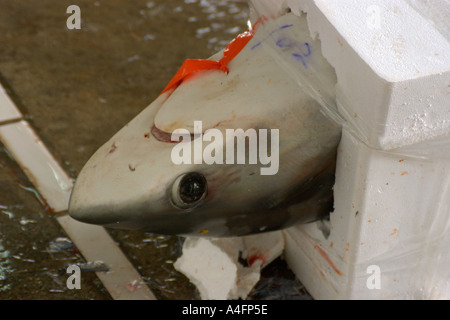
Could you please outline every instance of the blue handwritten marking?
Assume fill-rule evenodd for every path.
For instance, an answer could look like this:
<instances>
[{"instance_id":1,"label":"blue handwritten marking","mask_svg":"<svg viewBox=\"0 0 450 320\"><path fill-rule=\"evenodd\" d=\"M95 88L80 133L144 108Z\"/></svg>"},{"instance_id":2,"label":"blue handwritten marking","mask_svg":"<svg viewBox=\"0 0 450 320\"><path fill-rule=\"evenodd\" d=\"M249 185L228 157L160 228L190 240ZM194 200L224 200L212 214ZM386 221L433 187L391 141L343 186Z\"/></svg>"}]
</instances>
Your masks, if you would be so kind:
<instances>
[{"instance_id":1,"label":"blue handwritten marking","mask_svg":"<svg viewBox=\"0 0 450 320\"><path fill-rule=\"evenodd\" d=\"M311 49L310 44L306 42L302 44L300 44L296 42L289 38L283 37L279 39L278 39L276 43L277 46L281 48L295 48L299 50L295 50L297 51L291 54L297 61L298 61L302 62L303 66L307 69L307 64L305 58L311 55Z\"/></svg>"},{"instance_id":2,"label":"blue handwritten marking","mask_svg":"<svg viewBox=\"0 0 450 320\"><path fill-rule=\"evenodd\" d=\"M301 44L293 40L288 37L283 36L276 41L276 45L280 48L294 48L296 52L292 53L292 57L298 61L300 61L305 68L308 68L305 58L311 56L311 48L308 42ZM251 50L253 50L259 46L276 32L289 28L293 26L293 24L288 24L282 26L277 29L272 31L269 35L262 40L251 47Z\"/></svg>"},{"instance_id":3,"label":"blue handwritten marking","mask_svg":"<svg viewBox=\"0 0 450 320\"><path fill-rule=\"evenodd\" d=\"M305 53L299 54L301 53L292 53L292 55L297 61L301 61L304 67L307 68L307 66L306 62L304 58L305 58L311 55L311 50L309 44L305 42L303 46L307 48L307 52Z\"/></svg>"},{"instance_id":4,"label":"blue handwritten marking","mask_svg":"<svg viewBox=\"0 0 450 320\"><path fill-rule=\"evenodd\" d=\"M287 24L289 25L283 25L283 26L279 28L279 30L288 28L294 26L291 24Z\"/></svg>"},{"instance_id":5,"label":"blue handwritten marking","mask_svg":"<svg viewBox=\"0 0 450 320\"><path fill-rule=\"evenodd\" d=\"M282 37L277 40L276 45L281 48L288 48L292 47L296 45L290 38Z\"/></svg>"},{"instance_id":6,"label":"blue handwritten marking","mask_svg":"<svg viewBox=\"0 0 450 320\"><path fill-rule=\"evenodd\" d=\"M292 27L294 25L292 24L286 24L288 25L284 25L277 29L273 31L265 38L251 47L251 50L253 50L260 45L266 40L270 37L275 33L281 30Z\"/></svg>"}]
</instances>

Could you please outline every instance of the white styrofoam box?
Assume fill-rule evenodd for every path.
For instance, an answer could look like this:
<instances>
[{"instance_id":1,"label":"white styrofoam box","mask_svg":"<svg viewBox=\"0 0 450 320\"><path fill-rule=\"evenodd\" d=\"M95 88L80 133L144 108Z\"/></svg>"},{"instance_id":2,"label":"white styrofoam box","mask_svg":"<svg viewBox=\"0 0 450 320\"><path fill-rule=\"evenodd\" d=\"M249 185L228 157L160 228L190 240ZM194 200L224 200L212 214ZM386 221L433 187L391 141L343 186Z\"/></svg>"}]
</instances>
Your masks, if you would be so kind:
<instances>
[{"instance_id":1,"label":"white styrofoam box","mask_svg":"<svg viewBox=\"0 0 450 320\"><path fill-rule=\"evenodd\" d=\"M321 40L323 55L335 69L338 81L336 90L337 102L341 114L350 125L358 134L359 138L374 147L388 150L430 139L450 133L450 96L449 92L450 74L450 3L445 0L434 1L418 0L356 0L286 0L287 5L298 15L302 11L307 13L308 24L312 35L318 35Z\"/></svg>"},{"instance_id":2,"label":"white styrofoam box","mask_svg":"<svg viewBox=\"0 0 450 320\"><path fill-rule=\"evenodd\" d=\"M317 0L285 1L294 13L306 12L310 31L321 39L323 54L335 69L337 77L336 94L339 110L346 121L338 154L336 184L334 189L335 209L330 216L330 233L323 233L323 222L297 226L284 231L286 238L286 261L315 299L450 299L450 126L450 52L448 20L450 9L448 1L381 0L376 2L363 0Z\"/></svg>"},{"instance_id":3,"label":"white styrofoam box","mask_svg":"<svg viewBox=\"0 0 450 320\"><path fill-rule=\"evenodd\" d=\"M330 233L327 239L320 229L318 223L294 227L286 231L286 259L291 267L313 296L319 299L450 299L450 232L450 163L448 159L434 160L403 156L369 148L348 132L344 131L338 155L335 191L335 209L330 218ZM378 266L380 273L380 289L371 289L367 283L373 280L372 273L368 268L373 265Z\"/></svg>"}]
</instances>

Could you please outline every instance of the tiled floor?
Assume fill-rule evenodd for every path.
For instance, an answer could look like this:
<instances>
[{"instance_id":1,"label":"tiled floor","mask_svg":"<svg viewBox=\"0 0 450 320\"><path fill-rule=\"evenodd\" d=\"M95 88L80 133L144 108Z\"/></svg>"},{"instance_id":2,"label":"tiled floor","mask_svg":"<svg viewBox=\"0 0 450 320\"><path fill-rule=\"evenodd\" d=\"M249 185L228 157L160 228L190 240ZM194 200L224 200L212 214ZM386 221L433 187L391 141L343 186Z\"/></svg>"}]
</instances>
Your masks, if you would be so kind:
<instances>
[{"instance_id":1,"label":"tiled floor","mask_svg":"<svg viewBox=\"0 0 450 320\"><path fill-rule=\"evenodd\" d=\"M14 121L20 113L3 90L0 94L0 100L4 102L2 109L4 124L0 126L0 140L36 189L49 212L56 213L67 211L70 194L73 185L72 181L51 154L27 121L23 120ZM156 299L134 268L104 229L100 227L83 224L71 219L66 213L57 218L57 220L83 255L89 261L99 260L111 267L111 272L101 272L97 273L103 284L114 299Z\"/></svg>"},{"instance_id":2,"label":"tiled floor","mask_svg":"<svg viewBox=\"0 0 450 320\"><path fill-rule=\"evenodd\" d=\"M35 191L34 187L4 148L0 146L0 299L111 299L109 294L95 275L91 273L85 273L81 278L81 284L82 290L67 290L66 283L67 276L61 275L61 271L70 264L83 264L85 260L75 247L69 242L67 235L57 222L54 215L46 210L46 205L41 196ZM61 239L66 246L60 248L58 243Z\"/></svg>"},{"instance_id":3,"label":"tiled floor","mask_svg":"<svg viewBox=\"0 0 450 320\"><path fill-rule=\"evenodd\" d=\"M76 3L81 9L81 30L67 30L66 25L66 9L72 2L64 0L44 0L37 2L25 0L0 0L0 84L0 148L0 299L154 299L196 299L198 295L195 289L184 276L175 271L172 264L179 253L181 239L137 232L105 230L101 227L83 226L66 217L67 203L73 181L91 154L136 115L156 97L186 58L206 58L221 48L239 32L246 28L247 2L243 0L214 1L144 0L130 1L80 0ZM98 277L91 272L82 273L82 290L68 290L64 284L68 276L60 271L69 264L81 263L100 260L122 271L103 273L98 271ZM74 245L61 248L61 236L64 244L73 241ZM294 292L295 297L305 293Z\"/></svg>"}]
</instances>

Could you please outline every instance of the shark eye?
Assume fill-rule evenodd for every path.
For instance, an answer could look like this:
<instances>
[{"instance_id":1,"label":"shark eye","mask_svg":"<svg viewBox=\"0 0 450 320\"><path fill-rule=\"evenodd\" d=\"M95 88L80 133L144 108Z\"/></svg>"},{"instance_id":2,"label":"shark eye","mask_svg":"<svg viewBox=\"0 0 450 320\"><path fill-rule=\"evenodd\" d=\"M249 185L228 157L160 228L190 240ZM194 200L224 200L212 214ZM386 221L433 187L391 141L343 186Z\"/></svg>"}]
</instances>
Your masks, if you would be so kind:
<instances>
[{"instance_id":1,"label":"shark eye","mask_svg":"<svg viewBox=\"0 0 450 320\"><path fill-rule=\"evenodd\" d=\"M205 178L201 173L192 172L179 176L175 181L172 188L172 201L174 205L180 208L184 209L193 207L199 203L200 201L204 199L207 193L207 182Z\"/></svg>"}]
</instances>

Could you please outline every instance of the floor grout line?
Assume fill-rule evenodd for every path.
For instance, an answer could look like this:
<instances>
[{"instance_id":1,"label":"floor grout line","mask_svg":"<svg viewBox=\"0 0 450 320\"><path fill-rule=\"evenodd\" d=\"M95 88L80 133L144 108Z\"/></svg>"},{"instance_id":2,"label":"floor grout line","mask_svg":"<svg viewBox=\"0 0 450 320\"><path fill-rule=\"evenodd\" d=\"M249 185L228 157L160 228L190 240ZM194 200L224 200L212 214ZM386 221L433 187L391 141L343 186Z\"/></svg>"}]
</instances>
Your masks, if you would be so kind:
<instances>
[{"instance_id":1,"label":"floor grout line","mask_svg":"<svg viewBox=\"0 0 450 320\"><path fill-rule=\"evenodd\" d=\"M71 190L73 186L73 182L59 164L27 121L22 120L22 115L0 84L0 139L35 187L51 208L53 212L60 212L67 211ZM57 220L87 261L100 260L110 267L110 272L98 272L97 275L113 299L156 300L155 296L147 286L138 272L103 227L85 224L72 219L68 214L56 218Z\"/></svg>"},{"instance_id":2,"label":"floor grout line","mask_svg":"<svg viewBox=\"0 0 450 320\"><path fill-rule=\"evenodd\" d=\"M20 117L17 117L19 118L13 118L6 120L1 120L0 122L0 126L2 126L12 124L20 121L24 118Z\"/></svg>"}]
</instances>

